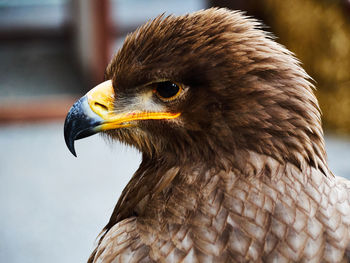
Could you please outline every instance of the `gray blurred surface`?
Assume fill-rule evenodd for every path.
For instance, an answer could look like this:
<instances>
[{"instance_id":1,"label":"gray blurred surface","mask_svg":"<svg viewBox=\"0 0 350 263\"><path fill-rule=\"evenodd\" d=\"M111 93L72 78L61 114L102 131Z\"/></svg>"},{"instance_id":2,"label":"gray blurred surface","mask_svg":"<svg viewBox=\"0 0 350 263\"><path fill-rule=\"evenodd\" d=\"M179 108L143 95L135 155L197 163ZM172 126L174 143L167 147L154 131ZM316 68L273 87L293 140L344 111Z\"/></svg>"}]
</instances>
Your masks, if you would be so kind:
<instances>
[{"instance_id":1,"label":"gray blurred surface","mask_svg":"<svg viewBox=\"0 0 350 263\"><path fill-rule=\"evenodd\" d=\"M121 192L140 162L140 157L134 150L118 144L109 145L98 135L76 142L76 147L78 158L73 157L66 148L63 137L63 123L4 126L0 127L0 237L0 262L30 262L86 262L87 258L92 250L96 237L107 222Z\"/></svg>"},{"instance_id":2,"label":"gray blurred surface","mask_svg":"<svg viewBox=\"0 0 350 263\"><path fill-rule=\"evenodd\" d=\"M78 158L73 157L65 146L63 135L63 122L43 124L0 126L0 230L0 262L26 263L37 262L85 262L94 245L95 239L101 229L107 222L121 192L140 162L140 156L136 151L122 145L106 143L100 136L96 135L76 142L76 147ZM330 165L335 174L350 177L350 141L345 138L341 139L328 135L326 144L328 149Z\"/></svg>"},{"instance_id":3,"label":"gray blurred surface","mask_svg":"<svg viewBox=\"0 0 350 263\"><path fill-rule=\"evenodd\" d=\"M130 25L138 25L161 14L169 15L172 14L177 15L181 15L193 12L202 9L206 8L207 2L203 0L179 0L175 1L163 0L153 0L149 1L139 0L111 0L112 12L112 20L120 27L130 27Z\"/></svg>"},{"instance_id":4,"label":"gray blurred surface","mask_svg":"<svg viewBox=\"0 0 350 263\"><path fill-rule=\"evenodd\" d=\"M326 138L326 147L328 158L329 165L332 171L335 175L345 177L350 179L350 137L337 137L334 135L327 135Z\"/></svg>"}]
</instances>

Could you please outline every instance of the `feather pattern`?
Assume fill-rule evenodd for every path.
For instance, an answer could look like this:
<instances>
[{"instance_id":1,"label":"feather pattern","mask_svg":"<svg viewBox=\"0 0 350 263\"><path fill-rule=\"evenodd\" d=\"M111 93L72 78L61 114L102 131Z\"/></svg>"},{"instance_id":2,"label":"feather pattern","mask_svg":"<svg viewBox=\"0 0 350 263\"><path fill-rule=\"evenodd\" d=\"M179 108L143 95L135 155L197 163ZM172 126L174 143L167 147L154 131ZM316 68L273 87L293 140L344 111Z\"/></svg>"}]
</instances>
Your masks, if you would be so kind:
<instances>
[{"instance_id":1,"label":"feather pattern","mask_svg":"<svg viewBox=\"0 0 350 263\"><path fill-rule=\"evenodd\" d=\"M319 171L313 168L307 170L304 175L290 163L283 167L275 167L282 175L274 177L265 176L257 177L253 176L245 177L233 171L219 170L210 170L204 171L202 167L180 170L170 184L147 202L137 216L122 220L111 228L104 237L97 250L95 262L174 262L347 262L347 248L350 240L349 231L350 218L349 189L350 184L347 180L337 177L326 177ZM264 171L258 171L263 175Z\"/></svg>"}]
</instances>

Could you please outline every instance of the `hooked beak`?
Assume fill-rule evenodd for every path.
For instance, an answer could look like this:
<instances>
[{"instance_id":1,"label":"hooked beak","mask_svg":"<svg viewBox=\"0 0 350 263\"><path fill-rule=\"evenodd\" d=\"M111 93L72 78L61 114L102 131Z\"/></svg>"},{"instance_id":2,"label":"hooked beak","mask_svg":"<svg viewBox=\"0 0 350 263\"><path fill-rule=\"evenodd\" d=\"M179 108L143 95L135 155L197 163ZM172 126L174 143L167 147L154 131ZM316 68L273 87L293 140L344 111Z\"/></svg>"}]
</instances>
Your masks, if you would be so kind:
<instances>
[{"instance_id":1,"label":"hooked beak","mask_svg":"<svg viewBox=\"0 0 350 263\"><path fill-rule=\"evenodd\" d=\"M74 104L69 111L65 120L64 129L64 135L66 144L71 153L76 156L74 144L75 140L81 139L90 136L99 132L114 129L136 126L136 120L159 119L174 119L181 115L180 113L158 112L128 112L116 113L114 104L115 100L115 95L111 79L100 84L91 90Z\"/></svg>"}]
</instances>

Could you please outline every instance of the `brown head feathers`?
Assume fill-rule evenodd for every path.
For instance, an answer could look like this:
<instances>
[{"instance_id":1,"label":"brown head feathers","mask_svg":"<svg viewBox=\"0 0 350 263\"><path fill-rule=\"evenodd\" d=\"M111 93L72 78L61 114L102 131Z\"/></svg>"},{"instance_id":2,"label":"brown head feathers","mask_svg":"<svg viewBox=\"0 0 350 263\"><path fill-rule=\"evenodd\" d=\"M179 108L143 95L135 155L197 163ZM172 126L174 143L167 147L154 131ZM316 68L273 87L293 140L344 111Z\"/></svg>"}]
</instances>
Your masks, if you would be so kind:
<instances>
[{"instance_id":1,"label":"brown head feathers","mask_svg":"<svg viewBox=\"0 0 350 263\"><path fill-rule=\"evenodd\" d=\"M240 13L222 9L213 8L178 17L162 15L142 26L133 33L128 35L123 46L113 59L107 69L107 77L112 79L116 93L121 100L126 97L137 96L144 84L163 79L174 81L182 84L188 89L184 98L164 105L168 110L182 112L178 122L162 123L149 121L142 126L137 134L129 131L109 132L110 135L136 147L150 159L155 158L169 164L204 161L218 165L242 167L242 159L248 158L251 152L271 157L281 163L290 162L300 168L308 164L314 167L320 167L328 174L325 154L319 107L307 75L291 52L271 39L270 35L262 30L259 22Z\"/></svg>"}]
</instances>

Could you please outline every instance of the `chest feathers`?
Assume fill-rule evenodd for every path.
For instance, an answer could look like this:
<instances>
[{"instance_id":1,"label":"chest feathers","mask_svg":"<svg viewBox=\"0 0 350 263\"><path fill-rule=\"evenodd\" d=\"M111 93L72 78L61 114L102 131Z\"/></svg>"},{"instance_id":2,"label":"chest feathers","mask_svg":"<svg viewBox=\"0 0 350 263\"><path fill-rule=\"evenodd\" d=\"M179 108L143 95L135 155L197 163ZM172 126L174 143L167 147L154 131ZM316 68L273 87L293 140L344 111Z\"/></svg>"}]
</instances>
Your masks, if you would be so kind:
<instances>
[{"instance_id":1,"label":"chest feathers","mask_svg":"<svg viewBox=\"0 0 350 263\"><path fill-rule=\"evenodd\" d=\"M347 248L350 239L349 228L350 222L349 187L344 179L325 175L317 169L309 167L302 172L291 164L283 165L267 157L263 159L260 155L258 163L262 164L257 167L247 167L243 175L242 170L234 169L227 170L194 168L186 169L178 167L168 171L163 178L153 185L134 207L134 216L119 222L109 230L99 246L97 255L101 258L108 256L114 259L127 255L130 262L138 255L137 260L144 258L146 261L189 262L346 262ZM111 245L113 241L125 244L118 249ZM105 247L108 243L112 250Z\"/></svg>"}]
</instances>

